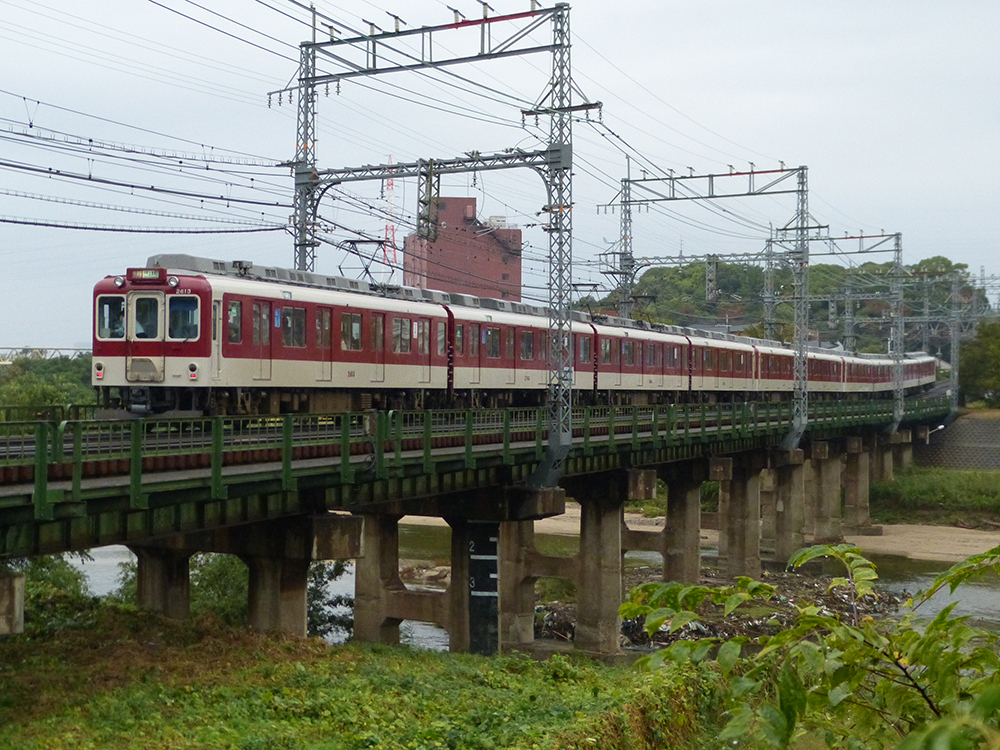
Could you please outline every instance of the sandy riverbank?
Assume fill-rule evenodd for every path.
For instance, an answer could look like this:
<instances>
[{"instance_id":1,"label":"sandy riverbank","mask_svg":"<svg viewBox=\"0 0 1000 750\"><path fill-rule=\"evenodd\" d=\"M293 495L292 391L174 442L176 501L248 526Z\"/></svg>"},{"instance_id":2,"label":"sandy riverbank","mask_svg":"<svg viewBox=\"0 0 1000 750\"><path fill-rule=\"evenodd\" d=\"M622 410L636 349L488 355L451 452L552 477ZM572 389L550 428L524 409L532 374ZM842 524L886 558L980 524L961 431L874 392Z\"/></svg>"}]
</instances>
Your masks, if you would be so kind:
<instances>
[{"instance_id":1,"label":"sandy riverbank","mask_svg":"<svg viewBox=\"0 0 1000 750\"><path fill-rule=\"evenodd\" d=\"M864 553L894 555L916 559L952 563L960 561L971 555L981 553L1000 545L1000 532L991 532L942 526L930 526L911 524L883 525L883 536L848 536L846 541L859 547ZM579 534L580 508L576 503L568 503L565 514L536 522L536 532L545 534L574 535ZM663 526L663 519L649 519L637 514L626 514L626 521L631 528L654 530ZM442 519L410 516L403 519L403 523L435 525L445 525ZM713 530L701 530L702 546L715 546L717 542L717 532Z\"/></svg>"}]
</instances>

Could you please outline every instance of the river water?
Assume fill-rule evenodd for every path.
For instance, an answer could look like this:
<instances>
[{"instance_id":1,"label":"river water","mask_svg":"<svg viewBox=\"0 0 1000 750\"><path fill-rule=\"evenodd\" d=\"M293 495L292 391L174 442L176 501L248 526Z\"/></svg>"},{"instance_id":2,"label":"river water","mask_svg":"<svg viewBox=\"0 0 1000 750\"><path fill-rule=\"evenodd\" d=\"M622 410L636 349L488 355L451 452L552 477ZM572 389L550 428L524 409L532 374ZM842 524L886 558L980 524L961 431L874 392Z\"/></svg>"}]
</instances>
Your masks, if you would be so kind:
<instances>
[{"instance_id":1,"label":"river water","mask_svg":"<svg viewBox=\"0 0 1000 750\"><path fill-rule=\"evenodd\" d=\"M918 619L931 619L944 607L953 601L959 602L953 614L969 616L975 625L1000 630L1000 578L991 574L982 580L965 583L953 596L945 589L917 610ZM929 588L935 577L949 567L947 563L923 561L894 556L872 555L871 559L877 565L880 586L896 594L914 594L919 590ZM400 559L441 565L448 565L450 554L449 529L439 526L400 524ZM96 595L105 595L117 589L120 564L133 558L124 546L110 546L91 550L93 560L77 564L86 573L92 592ZM401 641L418 647L436 650L448 650L448 633L439 627L428 623L405 621L401 629ZM569 556L578 550L578 537L536 535L536 544L545 554ZM331 585L330 593L354 595L354 569L350 565L347 573ZM626 564L658 566L661 558L655 553L631 552L626 555ZM704 550L709 555L715 550Z\"/></svg>"}]
</instances>

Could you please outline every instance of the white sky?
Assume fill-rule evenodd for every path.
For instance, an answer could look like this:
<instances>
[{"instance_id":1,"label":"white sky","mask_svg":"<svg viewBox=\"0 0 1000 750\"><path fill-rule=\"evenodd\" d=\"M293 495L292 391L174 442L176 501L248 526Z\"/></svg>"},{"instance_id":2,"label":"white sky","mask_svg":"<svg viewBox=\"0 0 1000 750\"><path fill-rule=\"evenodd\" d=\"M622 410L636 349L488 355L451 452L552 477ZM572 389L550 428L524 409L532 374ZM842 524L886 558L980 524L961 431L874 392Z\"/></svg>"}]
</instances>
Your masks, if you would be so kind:
<instances>
[{"instance_id":1,"label":"white sky","mask_svg":"<svg viewBox=\"0 0 1000 750\"><path fill-rule=\"evenodd\" d=\"M624 173L627 147L651 169L723 173L748 167L809 166L810 213L832 233L903 232L904 263L940 254L992 275L1000 270L987 220L997 209L1000 66L1000 3L908 0L803 2L600 2L581 0L571 10L573 78L589 100L604 102L603 125L574 124L574 247L577 280L611 284L591 262L619 236L618 213L598 214L596 205L613 201ZM295 107L266 96L294 79L305 26L275 11L306 18L289 0L117 0L0 0L0 162L105 177L133 184L290 204L293 186L287 168L221 165L182 174L157 156L127 164L102 152L72 152L38 141L54 132L156 151L251 155L255 164L273 164L295 155ZM329 168L502 150L509 147L536 148L548 125L522 129L519 111L544 93L551 59L540 55L450 68L458 76L400 73L348 83L319 100L319 164ZM285 232L229 235L123 234L0 223L0 346L89 346L90 296L94 282L162 251L292 266L292 238ZM63 180L0 165L0 217L123 227L223 227L220 223L51 202L53 198L213 219L287 221L288 208L252 208ZM786 197L721 202L714 210L693 206L635 215L634 252L644 256L733 252L759 252L770 224L782 225L794 215L794 198ZM525 228L525 294L544 300L546 235L535 225L544 197L541 181L532 172L510 171L444 178L443 194L477 196L482 217L502 215ZM453 19L443 0L318 1L318 10L358 30L364 18L391 29L390 10L413 26L443 24ZM382 236L385 223L363 205L381 205L379 183L347 185L352 199L326 197L321 215L348 228ZM329 245L320 248L318 270L357 275L359 263ZM473 31L436 35L437 56L468 51ZM410 218L416 211L415 183L396 182L397 209ZM528 0L492 0L496 15L527 10ZM449 0L471 18L482 8L471 0ZM431 109L426 104L476 114L481 120ZM462 79L471 79L503 94L488 93ZM328 236L334 241L357 236L340 230ZM548 42L547 26L532 38Z\"/></svg>"}]
</instances>

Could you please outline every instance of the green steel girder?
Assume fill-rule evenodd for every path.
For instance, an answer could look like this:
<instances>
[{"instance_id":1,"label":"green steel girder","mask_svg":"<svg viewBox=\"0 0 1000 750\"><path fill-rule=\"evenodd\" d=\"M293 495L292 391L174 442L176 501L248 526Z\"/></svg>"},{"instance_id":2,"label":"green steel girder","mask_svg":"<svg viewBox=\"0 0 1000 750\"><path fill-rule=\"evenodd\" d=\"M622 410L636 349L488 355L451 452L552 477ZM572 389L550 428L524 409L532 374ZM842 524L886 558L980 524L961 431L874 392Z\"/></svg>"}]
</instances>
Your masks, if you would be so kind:
<instances>
[{"instance_id":1,"label":"green steel girder","mask_svg":"<svg viewBox=\"0 0 1000 750\"><path fill-rule=\"evenodd\" d=\"M431 412L292 416L264 418L253 424L253 450L268 457L265 463L227 465L226 456L247 451L246 443L226 447L248 420L228 419L116 423L76 422L21 424L39 448L29 460L0 456L0 467L34 465L34 481L0 488L0 558L71 550L329 509L357 510L417 502L436 495L472 492L525 482L544 457L548 424L543 409L513 409L501 411ZM583 408L573 446L565 462L566 476L687 460L778 446L792 418L787 404L762 402L750 404L719 404ZM814 439L829 439L893 422L892 401L813 402L807 434ZM912 423L939 419L951 409L948 399L910 399L902 421ZM171 454L207 457L200 468L155 472L143 471L143 461ZM94 447L106 445L96 460L126 462L127 474L99 479L84 479L86 466L95 460ZM335 445L340 454L318 459L305 455L311 449L329 450ZM65 479L48 478L57 468Z\"/></svg>"}]
</instances>

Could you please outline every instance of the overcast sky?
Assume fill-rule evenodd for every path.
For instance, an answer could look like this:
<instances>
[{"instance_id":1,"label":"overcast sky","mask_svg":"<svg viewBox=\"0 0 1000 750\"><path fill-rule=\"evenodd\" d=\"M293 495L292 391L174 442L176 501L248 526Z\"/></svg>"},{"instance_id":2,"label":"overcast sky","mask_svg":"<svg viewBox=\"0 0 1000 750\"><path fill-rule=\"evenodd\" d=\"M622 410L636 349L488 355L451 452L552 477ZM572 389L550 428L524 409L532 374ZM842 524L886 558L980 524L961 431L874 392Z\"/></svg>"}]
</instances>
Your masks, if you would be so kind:
<instances>
[{"instance_id":1,"label":"overcast sky","mask_svg":"<svg viewBox=\"0 0 1000 750\"><path fill-rule=\"evenodd\" d=\"M1000 274L989 219L1000 200L997 134L1000 112L999 2L830 2L583 2L572 4L573 78L586 100L604 103L599 122L574 123L574 252L577 281L611 285L595 261L619 236L619 211L598 212L598 205L615 201L628 152L633 158L633 176L692 170L699 174L808 165L810 214L834 235L901 231L906 264L937 254ZM0 346L89 346L92 284L163 251L292 266L292 237L280 228L291 214L292 183L288 169L276 165L295 156L296 115L286 95L267 97L296 79L299 42L309 38L308 13L288 0L40 0L0 0L0 218L49 224L126 229L280 229L253 234L127 233L0 223ZM319 166L331 168L541 146L548 123L520 117L546 90L551 61L545 53L462 66L429 75L398 73L353 81L320 93L318 147ZM635 215L634 253L642 257L761 251L770 226L782 226L795 214L793 196L728 201L711 206L659 206ZM545 300L547 237L538 225L545 192L536 174L520 170L445 178L443 194L476 196L482 219L498 215L525 229L525 296ZM328 193L321 208L330 241L385 234L386 212L395 213L400 247L417 207L413 182L396 181L392 204L381 183L361 183ZM346 29L393 28L392 12L412 27L450 22L449 3L472 19L481 15L481 4L467 0L409 0L397 3L317 2L317 9ZM435 58L478 50L478 32L466 30L435 34ZM357 276L362 264L332 244L319 248L318 270ZM528 10L529 0L491 0L496 15ZM531 36L539 45L549 41L547 25ZM500 39L517 27L498 24L493 33ZM92 179L56 178L49 169Z\"/></svg>"}]
</instances>

